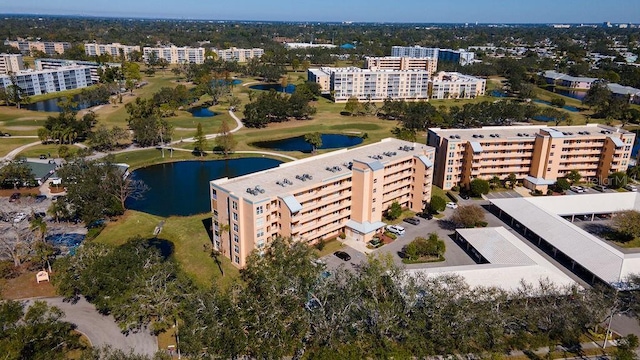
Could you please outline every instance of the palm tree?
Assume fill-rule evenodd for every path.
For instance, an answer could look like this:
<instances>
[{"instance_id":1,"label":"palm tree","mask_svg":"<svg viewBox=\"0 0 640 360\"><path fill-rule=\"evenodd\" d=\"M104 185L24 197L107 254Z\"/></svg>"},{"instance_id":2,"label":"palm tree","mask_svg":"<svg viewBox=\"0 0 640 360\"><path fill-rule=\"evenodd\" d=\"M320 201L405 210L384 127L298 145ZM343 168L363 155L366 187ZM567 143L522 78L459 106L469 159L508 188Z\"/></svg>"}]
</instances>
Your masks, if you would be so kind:
<instances>
[{"instance_id":1,"label":"palm tree","mask_svg":"<svg viewBox=\"0 0 640 360\"><path fill-rule=\"evenodd\" d=\"M31 220L29 224L29 227L31 231L35 232L39 241L44 241L46 235L47 229L47 225L43 218L32 213Z\"/></svg>"}]
</instances>

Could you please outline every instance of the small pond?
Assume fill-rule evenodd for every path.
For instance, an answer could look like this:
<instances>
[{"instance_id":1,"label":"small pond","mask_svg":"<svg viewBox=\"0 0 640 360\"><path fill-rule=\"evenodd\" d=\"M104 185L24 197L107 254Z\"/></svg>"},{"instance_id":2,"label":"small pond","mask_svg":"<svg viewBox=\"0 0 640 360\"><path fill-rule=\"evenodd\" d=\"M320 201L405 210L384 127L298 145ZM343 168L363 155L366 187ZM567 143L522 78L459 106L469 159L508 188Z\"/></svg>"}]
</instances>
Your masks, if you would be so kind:
<instances>
[{"instance_id":1,"label":"small pond","mask_svg":"<svg viewBox=\"0 0 640 360\"><path fill-rule=\"evenodd\" d=\"M51 99L45 100L35 102L28 104L22 106L23 108L34 111L53 112L60 112L61 109L57 105L59 101L63 100L65 98L55 98ZM80 102L80 95L73 95L73 101L79 104L75 109L76 111L88 108L92 106L92 104Z\"/></svg>"},{"instance_id":2,"label":"small pond","mask_svg":"<svg viewBox=\"0 0 640 360\"><path fill-rule=\"evenodd\" d=\"M248 87L255 90L270 90L272 89L278 92L284 92L290 94L292 94L295 90L296 86L292 84L288 84L287 86L283 88L281 84L258 84L256 85L252 85Z\"/></svg>"},{"instance_id":3,"label":"small pond","mask_svg":"<svg viewBox=\"0 0 640 360\"><path fill-rule=\"evenodd\" d=\"M49 234L44 240L52 244L54 248L59 249L62 255L70 254L74 255L76 249L85 239L86 235L82 234L72 233L62 233L58 234Z\"/></svg>"},{"instance_id":4,"label":"small pond","mask_svg":"<svg viewBox=\"0 0 640 360\"><path fill-rule=\"evenodd\" d=\"M490 96L495 97L504 98L509 96L506 93L506 92L498 90L493 90L490 92Z\"/></svg>"},{"instance_id":5,"label":"small pond","mask_svg":"<svg viewBox=\"0 0 640 360\"><path fill-rule=\"evenodd\" d=\"M253 146L274 150L283 151L292 151L311 152L313 149L311 145L304 140L304 136L299 136L297 137L287 138L278 140L274 140L257 142L252 143ZM351 147L362 143L363 139L359 136L355 136L336 134L321 134L322 144L319 149L327 149Z\"/></svg>"},{"instance_id":6,"label":"small pond","mask_svg":"<svg viewBox=\"0 0 640 360\"><path fill-rule=\"evenodd\" d=\"M571 112L579 112L580 110L574 106L566 105L562 107L564 109ZM533 102L547 105L552 106L553 106L550 102L543 100L538 99L534 99Z\"/></svg>"},{"instance_id":7,"label":"small pond","mask_svg":"<svg viewBox=\"0 0 640 360\"><path fill-rule=\"evenodd\" d=\"M155 165L139 169L132 172L133 179L142 180L151 188L145 195L143 199L137 200L129 199L126 204L127 208L152 214L166 217L174 215L181 216L187 216L211 211L211 206L209 192L209 181L225 177L236 177L259 171L277 167L282 161L266 158L240 158L242 159L195 161L185 161Z\"/></svg>"},{"instance_id":8,"label":"small pond","mask_svg":"<svg viewBox=\"0 0 640 360\"><path fill-rule=\"evenodd\" d=\"M242 80L236 79L229 81L222 79L220 80L213 80L212 83L215 84L220 84L233 86L234 85L238 85L242 83Z\"/></svg>"},{"instance_id":9,"label":"small pond","mask_svg":"<svg viewBox=\"0 0 640 360\"><path fill-rule=\"evenodd\" d=\"M212 117L216 115L218 115L218 113L211 111L209 108L205 107L195 107L189 110L193 117Z\"/></svg>"},{"instance_id":10,"label":"small pond","mask_svg":"<svg viewBox=\"0 0 640 360\"><path fill-rule=\"evenodd\" d=\"M582 101L586 96L588 91L580 90L555 89L557 88L551 86L551 87L546 88L549 90L555 93L572 98Z\"/></svg>"}]
</instances>

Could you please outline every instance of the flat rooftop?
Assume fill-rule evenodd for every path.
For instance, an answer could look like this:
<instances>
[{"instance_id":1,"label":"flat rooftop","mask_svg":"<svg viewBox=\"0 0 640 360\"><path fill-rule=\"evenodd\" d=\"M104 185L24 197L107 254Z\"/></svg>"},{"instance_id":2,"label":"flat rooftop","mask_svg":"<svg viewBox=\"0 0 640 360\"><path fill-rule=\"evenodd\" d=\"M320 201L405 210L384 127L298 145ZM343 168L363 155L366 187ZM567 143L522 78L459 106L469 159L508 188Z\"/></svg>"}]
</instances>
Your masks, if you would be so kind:
<instances>
[{"instance_id":1,"label":"flat rooftop","mask_svg":"<svg viewBox=\"0 0 640 360\"><path fill-rule=\"evenodd\" d=\"M421 161L427 161L431 167L435 159L427 157L433 155L434 148L420 143L416 143L390 138L372 144L350 149L344 149L308 158L282 164L275 168L230 179L226 178L211 181L211 184L252 202L257 203L277 196L281 197L292 195L311 185L334 181L352 175L348 164L355 160L366 163L371 167L378 167L401 158L416 157L421 156ZM254 195L247 192L247 189L255 189L257 185L265 192L258 192ZM432 153L424 157L426 152Z\"/></svg>"},{"instance_id":2,"label":"flat rooftop","mask_svg":"<svg viewBox=\"0 0 640 360\"><path fill-rule=\"evenodd\" d=\"M625 130L600 124L588 124L577 126L556 126L536 125L514 126L492 126L479 128L459 129L452 129L430 128L429 130L442 137L446 137L451 140L470 141L488 141L493 140L498 141L506 139L512 140L533 141L538 133L542 130L551 131L554 137L576 138L594 136L594 135L611 136L615 134L632 134Z\"/></svg>"},{"instance_id":3,"label":"flat rooftop","mask_svg":"<svg viewBox=\"0 0 640 360\"><path fill-rule=\"evenodd\" d=\"M455 231L463 238L480 254L490 263L484 264L417 269L406 270L411 274L416 275L420 274L428 276L455 275L461 276L470 287L497 287L507 291L516 291L524 283L536 285L547 280L559 286L574 285L575 281L561 271L530 247L524 243L503 227L489 228L459 229Z\"/></svg>"},{"instance_id":4,"label":"flat rooftop","mask_svg":"<svg viewBox=\"0 0 640 360\"><path fill-rule=\"evenodd\" d=\"M602 280L609 283L616 283L625 280L628 275L640 273L640 253L624 253L619 249L566 220L561 216L585 214L608 214L624 210L640 210L640 194L633 192L621 193L585 194L568 196L501 199L494 199L490 200L492 204L509 215L515 220Z\"/></svg>"},{"instance_id":5,"label":"flat rooftop","mask_svg":"<svg viewBox=\"0 0 640 360\"><path fill-rule=\"evenodd\" d=\"M387 74L402 73L423 73L428 74L429 72L423 69L399 70L391 69L374 69L376 70L368 69L364 69L356 67L323 67L319 70L327 74L336 73L383 73Z\"/></svg>"}]
</instances>

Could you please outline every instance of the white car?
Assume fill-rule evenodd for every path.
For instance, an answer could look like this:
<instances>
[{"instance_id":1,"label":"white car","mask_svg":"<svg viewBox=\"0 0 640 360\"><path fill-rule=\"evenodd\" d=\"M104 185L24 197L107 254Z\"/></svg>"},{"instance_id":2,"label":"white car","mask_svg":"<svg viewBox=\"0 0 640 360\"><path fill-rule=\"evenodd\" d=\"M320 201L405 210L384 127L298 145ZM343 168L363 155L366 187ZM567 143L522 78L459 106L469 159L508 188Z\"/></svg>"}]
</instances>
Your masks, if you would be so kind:
<instances>
[{"instance_id":1,"label":"white car","mask_svg":"<svg viewBox=\"0 0 640 360\"><path fill-rule=\"evenodd\" d=\"M570 190L577 193L584 193L586 191L584 187L580 186L572 186L571 185Z\"/></svg>"},{"instance_id":2,"label":"white car","mask_svg":"<svg viewBox=\"0 0 640 360\"><path fill-rule=\"evenodd\" d=\"M16 216L13 221L15 222L13 223L18 223L26 219L27 215L26 213L20 212L21 213L17 213Z\"/></svg>"},{"instance_id":3,"label":"white car","mask_svg":"<svg viewBox=\"0 0 640 360\"><path fill-rule=\"evenodd\" d=\"M385 228L390 232L401 236L405 234L405 228L401 227L403 226L393 225L389 225Z\"/></svg>"},{"instance_id":4,"label":"white car","mask_svg":"<svg viewBox=\"0 0 640 360\"><path fill-rule=\"evenodd\" d=\"M638 187L634 184L629 184L624 187L626 190L635 192L638 191Z\"/></svg>"},{"instance_id":5,"label":"white car","mask_svg":"<svg viewBox=\"0 0 640 360\"><path fill-rule=\"evenodd\" d=\"M447 208L456 209L458 208L458 204L457 204L453 202L448 202L446 205Z\"/></svg>"}]
</instances>

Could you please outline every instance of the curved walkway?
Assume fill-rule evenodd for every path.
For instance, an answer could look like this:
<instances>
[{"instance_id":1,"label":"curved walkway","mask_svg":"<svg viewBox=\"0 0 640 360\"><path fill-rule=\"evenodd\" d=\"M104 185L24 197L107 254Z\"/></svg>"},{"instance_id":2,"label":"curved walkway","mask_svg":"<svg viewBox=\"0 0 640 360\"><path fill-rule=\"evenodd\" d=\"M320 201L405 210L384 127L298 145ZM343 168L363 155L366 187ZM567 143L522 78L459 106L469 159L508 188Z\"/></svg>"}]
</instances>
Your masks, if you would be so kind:
<instances>
[{"instance_id":1,"label":"curved walkway","mask_svg":"<svg viewBox=\"0 0 640 360\"><path fill-rule=\"evenodd\" d=\"M257 154L273 156L285 158L291 160L298 160L298 158L274 152L264 151L255 151L250 150L246 151L232 151L233 154ZM167 147L164 149L170 149L176 151L181 151L192 152L192 150L181 148Z\"/></svg>"},{"instance_id":2,"label":"curved walkway","mask_svg":"<svg viewBox=\"0 0 640 360\"><path fill-rule=\"evenodd\" d=\"M234 133L238 131L242 128L243 128L243 124L241 120L237 117L233 111L229 110L228 113L234 120L236 123L236 127L228 132L233 133ZM176 144L182 142L195 142L194 136L189 138L173 141L169 144ZM212 139L217 137L221 134L217 133L213 133L215 134L207 134L205 135L206 139Z\"/></svg>"},{"instance_id":3,"label":"curved walkway","mask_svg":"<svg viewBox=\"0 0 640 360\"><path fill-rule=\"evenodd\" d=\"M2 160L13 160L19 153L28 148L36 145L41 144L41 141L37 141L37 142L26 144L19 147L10 151L7 155L2 158Z\"/></svg>"},{"instance_id":4,"label":"curved walkway","mask_svg":"<svg viewBox=\"0 0 640 360\"><path fill-rule=\"evenodd\" d=\"M65 314L63 320L77 325L77 330L89 338L92 346L99 347L109 345L113 348L122 350L126 353L133 351L137 354L147 355L151 356L157 352L158 348L157 338L151 335L148 330L143 330L137 333L123 334L112 316L105 316L100 314L93 305L82 298L75 304L63 301L59 296L55 298L51 298L35 299L47 302L50 305L55 306L62 310ZM28 305L35 300L27 300Z\"/></svg>"}]
</instances>

